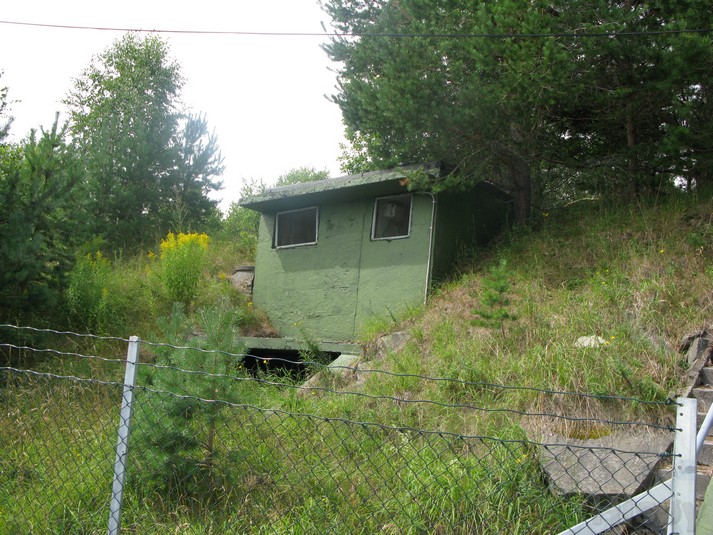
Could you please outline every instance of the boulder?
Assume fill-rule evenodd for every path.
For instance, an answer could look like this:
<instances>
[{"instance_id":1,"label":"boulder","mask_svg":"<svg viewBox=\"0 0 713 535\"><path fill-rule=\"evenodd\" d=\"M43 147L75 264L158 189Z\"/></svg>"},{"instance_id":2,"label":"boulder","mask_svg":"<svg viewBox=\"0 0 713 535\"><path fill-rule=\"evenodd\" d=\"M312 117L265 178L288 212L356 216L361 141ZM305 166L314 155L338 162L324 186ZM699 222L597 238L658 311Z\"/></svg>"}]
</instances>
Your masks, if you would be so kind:
<instances>
[{"instance_id":1,"label":"boulder","mask_svg":"<svg viewBox=\"0 0 713 535\"><path fill-rule=\"evenodd\" d=\"M378 339L376 343L375 359L380 359L386 356L387 354L401 351L412 338L411 334L405 331L400 331L383 336Z\"/></svg>"},{"instance_id":2,"label":"boulder","mask_svg":"<svg viewBox=\"0 0 713 535\"><path fill-rule=\"evenodd\" d=\"M549 435L542 438L540 458L542 466L553 488L557 493L565 495L580 494L595 502L634 496L648 486L655 476L655 471L663 453L669 449L672 443L672 433L656 432L636 434L621 432L599 438L586 440L572 439L558 435Z\"/></svg>"},{"instance_id":3,"label":"boulder","mask_svg":"<svg viewBox=\"0 0 713 535\"><path fill-rule=\"evenodd\" d=\"M231 280L233 287L248 296L252 295L253 282L254 278L254 266L240 266L234 270Z\"/></svg>"}]
</instances>

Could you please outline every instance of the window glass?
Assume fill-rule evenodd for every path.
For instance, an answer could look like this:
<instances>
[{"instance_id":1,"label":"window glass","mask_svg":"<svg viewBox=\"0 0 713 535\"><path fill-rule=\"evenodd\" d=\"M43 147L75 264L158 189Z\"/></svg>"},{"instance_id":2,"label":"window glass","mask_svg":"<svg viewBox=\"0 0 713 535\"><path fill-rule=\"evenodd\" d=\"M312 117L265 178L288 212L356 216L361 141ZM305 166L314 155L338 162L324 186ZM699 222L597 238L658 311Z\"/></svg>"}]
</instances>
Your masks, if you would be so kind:
<instances>
[{"instance_id":1,"label":"window glass","mask_svg":"<svg viewBox=\"0 0 713 535\"><path fill-rule=\"evenodd\" d=\"M303 209L278 213L276 219L275 247L288 247L302 245L317 244L318 207L311 207Z\"/></svg>"},{"instance_id":2,"label":"window glass","mask_svg":"<svg viewBox=\"0 0 713 535\"><path fill-rule=\"evenodd\" d=\"M374 214L372 229L372 240L384 239L403 238L409 237L411 218L412 194L401 195L378 198L375 203Z\"/></svg>"}]
</instances>

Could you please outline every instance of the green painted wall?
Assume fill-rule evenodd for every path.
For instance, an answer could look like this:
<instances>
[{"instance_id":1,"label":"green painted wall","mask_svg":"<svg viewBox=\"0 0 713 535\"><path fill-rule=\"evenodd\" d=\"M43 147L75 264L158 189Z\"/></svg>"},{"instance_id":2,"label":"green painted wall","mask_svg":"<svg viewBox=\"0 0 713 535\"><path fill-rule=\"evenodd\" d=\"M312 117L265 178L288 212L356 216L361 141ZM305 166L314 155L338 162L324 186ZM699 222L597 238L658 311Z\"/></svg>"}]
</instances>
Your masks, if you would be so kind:
<instances>
[{"instance_id":1,"label":"green painted wall","mask_svg":"<svg viewBox=\"0 0 713 535\"><path fill-rule=\"evenodd\" d=\"M438 206L435 230L432 277L432 281L436 283L442 281L452 274L454 265L466 255L470 256L475 248L488 242L508 224L510 205L507 198L504 194L484 185L479 185L467 191L444 192L438 195Z\"/></svg>"},{"instance_id":2,"label":"green painted wall","mask_svg":"<svg viewBox=\"0 0 713 535\"><path fill-rule=\"evenodd\" d=\"M405 306L424 303L426 291L432 281L442 281L451 271L454 263L464 254L493 236L506 223L508 210L505 197L487 188L477 187L470 191L439 194L437 198L434 237L431 245L430 236L434 206L432 195L413 193L410 237L388 240L370 240L375 196L346 200L325 200L319 207L318 244L278 249L272 247L275 222L275 211L263 212L258 242L253 297L255 304L266 312L281 335L300 339L306 335L322 341L355 341L366 321L375 316L386 318L400 313ZM315 201L296 198L282 206L281 210L291 210L315 205ZM390 193L403 192L404 188L395 181ZM433 247L429 272L429 244ZM390 192L381 190L379 196Z\"/></svg>"},{"instance_id":3,"label":"green painted wall","mask_svg":"<svg viewBox=\"0 0 713 535\"><path fill-rule=\"evenodd\" d=\"M368 204L368 223L361 253L357 314L355 327L357 334L364 323L374 316L388 318L391 314L398 315L406 306L423 303L428 285L428 262L432 205L431 198L419 195L413 195L411 230L409 238L389 240L370 240L373 199Z\"/></svg>"},{"instance_id":4,"label":"green painted wall","mask_svg":"<svg viewBox=\"0 0 713 535\"><path fill-rule=\"evenodd\" d=\"M370 240L374 197L354 201L320 205L318 244L284 249L273 249L272 242L275 220L274 214L263 214L258 240L253 298L256 304L265 311L282 336L302 337L305 332L319 340L354 340L364 322L374 315L388 317L390 311L396 315L405 305L423 302L426 286L429 233L432 206L430 197L415 195L413 203L411 233L410 238L374 241Z\"/></svg>"}]
</instances>

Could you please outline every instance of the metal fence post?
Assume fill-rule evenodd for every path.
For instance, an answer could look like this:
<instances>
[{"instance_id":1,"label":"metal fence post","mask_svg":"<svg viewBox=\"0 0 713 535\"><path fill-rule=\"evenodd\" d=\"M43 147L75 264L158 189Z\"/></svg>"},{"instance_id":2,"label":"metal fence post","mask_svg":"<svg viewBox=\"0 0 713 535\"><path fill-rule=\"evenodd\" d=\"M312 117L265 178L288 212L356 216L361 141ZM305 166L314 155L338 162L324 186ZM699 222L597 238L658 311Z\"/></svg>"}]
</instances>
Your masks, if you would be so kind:
<instances>
[{"instance_id":1,"label":"metal fence post","mask_svg":"<svg viewBox=\"0 0 713 535\"><path fill-rule=\"evenodd\" d=\"M709 428L702 428L697 439L694 439L696 424L697 400L692 398L677 398L676 403L676 432L674 438L674 466L672 479L665 481L574 526L558 534L561 535L598 535L669 500L669 514L668 535L677 534L686 535L694 533L695 515L695 493L697 454L698 448L696 444L702 442ZM678 483L678 496L674 498L674 483L680 476L684 476ZM693 452L689 449L693 443Z\"/></svg>"},{"instance_id":2,"label":"metal fence post","mask_svg":"<svg viewBox=\"0 0 713 535\"><path fill-rule=\"evenodd\" d=\"M672 496L670 504L670 521L668 533L680 535L695 535L695 510L697 467L696 436L697 398L677 398L678 405L674 446L672 490Z\"/></svg>"},{"instance_id":3,"label":"metal fence post","mask_svg":"<svg viewBox=\"0 0 713 535\"><path fill-rule=\"evenodd\" d=\"M130 423L133 403L135 382L139 353L139 337L131 336L129 340L122 401L119 423L117 447L111 498L109 523L108 524L108 535L118 535L120 530L121 507L122 503L130 429Z\"/></svg>"}]
</instances>

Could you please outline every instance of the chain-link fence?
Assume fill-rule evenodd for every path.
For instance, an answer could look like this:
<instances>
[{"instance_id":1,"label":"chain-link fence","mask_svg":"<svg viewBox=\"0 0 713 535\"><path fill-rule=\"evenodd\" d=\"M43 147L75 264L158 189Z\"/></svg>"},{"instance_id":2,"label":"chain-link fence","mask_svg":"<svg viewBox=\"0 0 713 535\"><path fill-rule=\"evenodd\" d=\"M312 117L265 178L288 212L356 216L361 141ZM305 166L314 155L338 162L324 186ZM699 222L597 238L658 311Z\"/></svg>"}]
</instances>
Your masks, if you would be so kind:
<instances>
[{"instance_id":1,"label":"chain-link fence","mask_svg":"<svg viewBox=\"0 0 713 535\"><path fill-rule=\"evenodd\" d=\"M446 403L440 400L369 394L324 386L310 386L273 368L269 375L239 370L241 356L199 352L202 365L190 370L157 361L140 364L136 387L128 387L104 369L120 360L103 358L99 375L97 357L81 355L84 375L48 373L38 369L0 368L0 504L0 533L94 533L107 531L107 523L131 533L561 533L600 533L593 526L624 520L621 533L666 533L670 522L671 472L679 453L672 453L676 404L652 403L650 421L622 421L524 410L520 408ZM119 449L128 448L124 456L117 454L117 428L122 402L133 401L129 435L119 439ZM234 373L213 373L209 364L216 357L234 359ZM588 436L568 437L553 432L561 422ZM116 493L115 460L126 473L121 493ZM591 521L587 519L624 501L626 509ZM605 404L634 404L642 401L603 396ZM537 395L582 396L578 394L540 391ZM439 425L416 427L419 418ZM458 427L468 430L483 429L490 433L457 432ZM448 378L414 378L446 382Z\"/></svg>"}]
</instances>

